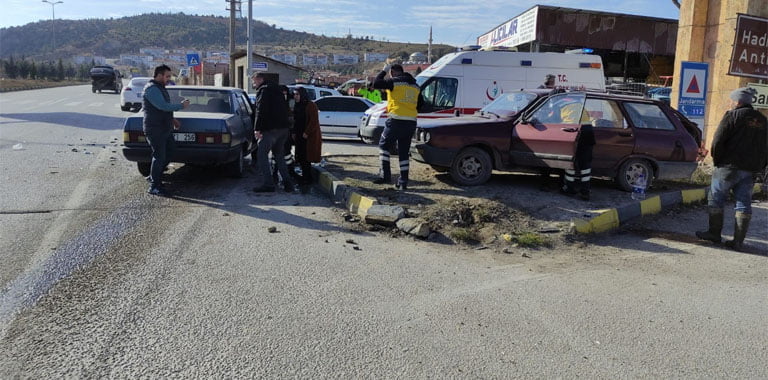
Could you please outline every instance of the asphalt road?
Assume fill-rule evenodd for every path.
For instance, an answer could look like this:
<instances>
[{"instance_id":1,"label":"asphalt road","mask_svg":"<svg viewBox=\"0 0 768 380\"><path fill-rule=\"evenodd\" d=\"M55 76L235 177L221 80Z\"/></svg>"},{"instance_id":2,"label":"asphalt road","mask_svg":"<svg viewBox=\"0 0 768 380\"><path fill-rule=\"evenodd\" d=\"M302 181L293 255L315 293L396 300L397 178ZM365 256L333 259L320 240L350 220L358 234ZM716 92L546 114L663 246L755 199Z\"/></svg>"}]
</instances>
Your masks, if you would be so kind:
<instances>
[{"instance_id":1,"label":"asphalt road","mask_svg":"<svg viewBox=\"0 0 768 380\"><path fill-rule=\"evenodd\" d=\"M0 378L254 378L258 377L343 378L515 378L768 378L768 256L735 253L689 238L703 223L703 209L691 209L638 222L625 230L592 238L555 250L517 251L511 255L352 231L324 196L293 194L256 195L252 173L240 180L220 177L215 170L177 167L167 176L179 196L169 199L145 195L146 183L119 152L122 117L116 94L92 94L87 86L0 94L0 348ZM762 250L768 240L768 204L757 202L749 244ZM345 153L372 148L353 142L325 142L325 153Z\"/></svg>"}]
</instances>

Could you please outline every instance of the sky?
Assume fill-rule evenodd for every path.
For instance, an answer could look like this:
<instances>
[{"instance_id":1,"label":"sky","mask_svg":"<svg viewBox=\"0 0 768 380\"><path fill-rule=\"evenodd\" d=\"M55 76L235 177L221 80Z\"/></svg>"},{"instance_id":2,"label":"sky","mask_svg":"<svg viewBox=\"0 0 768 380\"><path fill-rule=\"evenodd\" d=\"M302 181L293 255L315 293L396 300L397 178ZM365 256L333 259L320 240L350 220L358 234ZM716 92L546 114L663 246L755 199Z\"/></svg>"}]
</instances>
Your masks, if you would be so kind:
<instances>
[{"instance_id":1,"label":"sky","mask_svg":"<svg viewBox=\"0 0 768 380\"><path fill-rule=\"evenodd\" d=\"M679 18L679 11L670 0L552 0L548 1L522 0L423 0L419 1L407 0L368 1L362 0L253 0L253 14L255 19L287 29L340 37L350 33L355 36L369 36L394 42L427 42L430 24L433 29L434 42L458 46L474 44L479 36L537 4L675 19ZM182 12L189 14L229 16L225 0L104 0L100 1L65 0L55 6L56 19L116 18L152 12ZM18 26L37 21L49 21L52 16L52 6L39 0L0 0L3 10L0 14L0 27ZM247 0L243 0L243 16L247 16Z\"/></svg>"}]
</instances>

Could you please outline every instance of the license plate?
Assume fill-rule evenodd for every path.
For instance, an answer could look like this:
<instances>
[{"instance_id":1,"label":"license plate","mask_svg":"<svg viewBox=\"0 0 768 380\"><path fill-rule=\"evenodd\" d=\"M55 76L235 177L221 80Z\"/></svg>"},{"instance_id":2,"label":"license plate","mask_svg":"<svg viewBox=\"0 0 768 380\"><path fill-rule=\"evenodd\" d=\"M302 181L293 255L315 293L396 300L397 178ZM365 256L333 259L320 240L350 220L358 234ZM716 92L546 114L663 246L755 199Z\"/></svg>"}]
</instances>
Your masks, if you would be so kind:
<instances>
[{"instance_id":1,"label":"license plate","mask_svg":"<svg viewBox=\"0 0 768 380\"><path fill-rule=\"evenodd\" d=\"M174 140L178 142L195 142L196 140L196 134L194 133L174 133Z\"/></svg>"}]
</instances>

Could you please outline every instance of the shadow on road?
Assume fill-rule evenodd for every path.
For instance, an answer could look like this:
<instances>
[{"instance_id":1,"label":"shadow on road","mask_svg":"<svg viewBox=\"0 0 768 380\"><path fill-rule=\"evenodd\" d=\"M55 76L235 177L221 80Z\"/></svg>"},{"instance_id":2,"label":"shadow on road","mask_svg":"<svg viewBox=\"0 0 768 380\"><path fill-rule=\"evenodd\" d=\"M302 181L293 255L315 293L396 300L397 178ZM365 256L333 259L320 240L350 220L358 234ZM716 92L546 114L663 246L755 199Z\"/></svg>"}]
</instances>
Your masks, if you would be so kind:
<instances>
[{"instance_id":1,"label":"shadow on road","mask_svg":"<svg viewBox=\"0 0 768 380\"><path fill-rule=\"evenodd\" d=\"M1 113L0 117L25 121L32 122L50 123L65 126L95 130L111 130L122 129L125 118L121 117L114 117L75 112L53 112L49 113L37 112L32 113ZM18 123L18 121L0 121L0 125Z\"/></svg>"},{"instance_id":2,"label":"shadow on road","mask_svg":"<svg viewBox=\"0 0 768 380\"><path fill-rule=\"evenodd\" d=\"M293 193L286 193L279 190L274 193L258 194L251 191L255 184L255 176L249 168L244 178L237 179L224 177L220 168L212 167L200 167L189 165L183 165L163 178L168 182L168 187L174 191L173 199L181 202L213 208L230 213L318 231L352 232L347 228L342 227L332 222L308 218L297 214L284 211L280 207L291 206L318 207L328 207L330 202L325 195L312 192L307 194Z\"/></svg>"}]
</instances>

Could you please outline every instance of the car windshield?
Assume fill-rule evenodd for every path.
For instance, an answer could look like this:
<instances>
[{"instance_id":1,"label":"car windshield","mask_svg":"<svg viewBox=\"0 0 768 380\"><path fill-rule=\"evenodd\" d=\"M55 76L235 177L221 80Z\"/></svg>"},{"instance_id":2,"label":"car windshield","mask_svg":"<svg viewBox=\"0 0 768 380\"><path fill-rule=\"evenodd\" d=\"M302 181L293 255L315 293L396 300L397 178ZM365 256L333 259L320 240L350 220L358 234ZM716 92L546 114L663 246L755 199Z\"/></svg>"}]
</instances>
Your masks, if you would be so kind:
<instances>
[{"instance_id":1,"label":"car windshield","mask_svg":"<svg viewBox=\"0 0 768 380\"><path fill-rule=\"evenodd\" d=\"M167 88L171 99L171 103L179 103L184 99L188 99L190 103L189 107L177 112L200 112L223 113L232 113L230 103L230 97L228 92L224 91L205 89L189 89Z\"/></svg>"},{"instance_id":2,"label":"car windshield","mask_svg":"<svg viewBox=\"0 0 768 380\"><path fill-rule=\"evenodd\" d=\"M147 79L133 79L130 84L132 88L133 87L139 89L143 89L146 85L148 81Z\"/></svg>"},{"instance_id":3,"label":"car windshield","mask_svg":"<svg viewBox=\"0 0 768 380\"><path fill-rule=\"evenodd\" d=\"M481 115L484 114L493 114L504 117L510 117L516 115L530 104L537 98L536 94L524 92L515 92L511 93L506 93L501 95L491 103L485 106L479 111Z\"/></svg>"}]
</instances>

